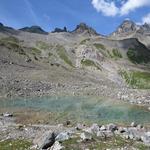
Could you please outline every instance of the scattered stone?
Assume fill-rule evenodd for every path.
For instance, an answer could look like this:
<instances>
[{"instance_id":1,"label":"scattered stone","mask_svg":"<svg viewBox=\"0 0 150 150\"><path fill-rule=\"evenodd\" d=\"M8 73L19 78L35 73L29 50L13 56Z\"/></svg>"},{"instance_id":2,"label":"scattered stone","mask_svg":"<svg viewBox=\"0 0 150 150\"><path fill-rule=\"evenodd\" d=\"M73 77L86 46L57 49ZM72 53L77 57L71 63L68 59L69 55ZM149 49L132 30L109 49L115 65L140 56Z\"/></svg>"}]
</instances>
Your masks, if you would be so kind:
<instances>
[{"instance_id":1,"label":"scattered stone","mask_svg":"<svg viewBox=\"0 0 150 150\"><path fill-rule=\"evenodd\" d=\"M28 63L32 61L30 58L26 58L25 61Z\"/></svg>"},{"instance_id":2,"label":"scattered stone","mask_svg":"<svg viewBox=\"0 0 150 150\"><path fill-rule=\"evenodd\" d=\"M63 147L57 140L52 147L48 149L51 150L60 150L64 149L64 145Z\"/></svg>"},{"instance_id":3,"label":"scattered stone","mask_svg":"<svg viewBox=\"0 0 150 150\"><path fill-rule=\"evenodd\" d=\"M100 131L100 128L98 124L93 124L91 127L91 131L96 134L97 134L98 131Z\"/></svg>"},{"instance_id":4,"label":"scattered stone","mask_svg":"<svg viewBox=\"0 0 150 150\"><path fill-rule=\"evenodd\" d=\"M108 124L107 126L107 130L114 132L114 131L118 129L117 125L110 123L112 124Z\"/></svg>"},{"instance_id":5,"label":"scattered stone","mask_svg":"<svg viewBox=\"0 0 150 150\"><path fill-rule=\"evenodd\" d=\"M76 127L74 127L78 130L82 130L86 127L84 126L86 125L78 123Z\"/></svg>"},{"instance_id":6,"label":"scattered stone","mask_svg":"<svg viewBox=\"0 0 150 150\"><path fill-rule=\"evenodd\" d=\"M5 117L13 117L13 114L11 113L6 112L6 113L1 114Z\"/></svg>"},{"instance_id":7,"label":"scattered stone","mask_svg":"<svg viewBox=\"0 0 150 150\"><path fill-rule=\"evenodd\" d=\"M98 131L97 133L97 137L102 137L106 138L106 136L104 132L102 131Z\"/></svg>"},{"instance_id":8,"label":"scattered stone","mask_svg":"<svg viewBox=\"0 0 150 150\"><path fill-rule=\"evenodd\" d=\"M134 122L132 122L131 125L131 127L136 127L138 125Z\"/></svg>"},{"instance_id":9,"label":"scattered stone","mask_svg":"<svg viewBox=\"0 0 150 150\"><path fill-rule=\"evenodd\" d=\"M68 121L65 121L63 125L66 126L71 125L71 121L67 120Z\"/></svg>"},{"instance_id":10,"label":"scattered stone","mask_svg":"<svg viewBox=\"0 0 150 150\"><path fill-rule=\"evenodd\" d=\"M106 130L106 126L102 125L100 128L101 132L102 131Z\"/></svg>"},{"instance_id":11,"label":"scattered stone","mask_svg":"<svg viewBox=\"0 0 150 150\"><path fill-rule=\"evenodd\" d=\"M138 128L139 130L143 128L144 127L140 124L138 124L137 126L137 130Z\"/></svg>"},{"instance_id":12,"label":"scattered stone","mask_svg":"<svg viewBox=\"0 0 150 150\"><path fill-rule=\"evenodd\" d=\"M83 141L87 141L92 139L92 137L90 133L84 132L83 134L82 132L80 136Z\"/></svg>"},{"instance_id":13,"label":"scattered stone","mask_svg":"<svg viewBox=\"0 0 150 150\"><path fill-rule=\"evenodd\" d=\"M120 127L118 129L119 134L120 133L124 133L128 130L126 128Z\"/></svg>"},{"instance_id":14,"label":"scattered stone","mask_svg":"<svg viewBox=\"0 0 150 150\"><path fill-rule=\"evenodd\" d=\"M146 132L146 134L149 138L150 136L150 132Z\"/></svg>"}]
</instances>

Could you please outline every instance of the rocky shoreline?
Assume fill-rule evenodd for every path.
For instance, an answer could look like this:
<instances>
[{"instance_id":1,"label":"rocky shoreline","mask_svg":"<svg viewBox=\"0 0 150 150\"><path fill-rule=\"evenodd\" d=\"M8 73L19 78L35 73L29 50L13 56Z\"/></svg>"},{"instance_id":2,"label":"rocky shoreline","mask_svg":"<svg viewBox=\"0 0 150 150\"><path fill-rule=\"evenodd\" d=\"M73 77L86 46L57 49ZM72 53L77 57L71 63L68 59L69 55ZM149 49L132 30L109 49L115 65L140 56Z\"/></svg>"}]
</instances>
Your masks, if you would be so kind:
<instances>
[{"instance_id":1,"label":"rocky shoreline","mask_svg":"<svg viewBox=\"0 0 150 150\"><path fill-rule=\"evenodd\" d=\"M1 91L1 95L0 99L6 98L5 99L11 98L12 99L18 97L27 98L34 97L53 96L64 96L62 95L69 96L96 96L103 97L109 99L114 99L128 102L132 104L136 104L146 106L150 106L150 101L149 90L131 89L130 89L126 87L119 88L121 87L115 88L111 87L104 85L106 86L100 85L91 85L87 84L81 85L72 85L57 83L51 83L37 82L33 83L32 81L25 81L21 83L19 81L17 84L14 82L11 89L11 85L9 85L9 89L7 86L6 88L3 92L3 94ZM5 91L8 88L9 92Z\"/></svg>"},{"instance_id":2,"label":"rocky shoreline","mask_svg":"<svg viewBox=\"0 0 150 150\"><path fill-rule=\"evenodd\" d=\"M44 149L52 150L79 149L95 149L123 150L140 150L141 147L143 147L147 150L150 148L150 129L134 122L133 122L128 126L122 126L111 123L107 124L97 124L95 123L89 126L84 124L78 123L76 126L72 125L70 121L68 121L64 124L52 125L36 124L24 125L15 123L15 118L11 115L6 115L0 116L0 146L4 142L11 140L11 141L16 140L26 140L31 142L31 145L27 148L31 150Z\"/></svg>"}]
</instances>

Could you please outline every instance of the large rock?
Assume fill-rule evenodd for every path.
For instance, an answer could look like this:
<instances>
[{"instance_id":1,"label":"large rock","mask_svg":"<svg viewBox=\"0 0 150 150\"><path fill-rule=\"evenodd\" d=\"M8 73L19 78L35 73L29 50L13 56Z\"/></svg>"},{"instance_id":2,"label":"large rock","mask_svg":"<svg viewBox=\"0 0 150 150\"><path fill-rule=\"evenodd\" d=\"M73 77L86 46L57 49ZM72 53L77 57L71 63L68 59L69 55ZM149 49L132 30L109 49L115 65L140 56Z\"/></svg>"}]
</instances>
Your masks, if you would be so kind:
<instances>
[{"instance_id":1,"label":"large rock","mask_svg":"<svg viewBox=\"0 0 150 150\"><path fill-rule=\"evenodd\" d=\"M46 149L52 146L55 142L55 140L56 136L54 132L48 131L50 132L47 132L41 135L39 135L33 140L33 144L38 146L36 147L39 149Z\"/></svg>"},{"instance_id":2,"label":"large rock","mask_svg":"<svg viewBox=\"0 0 150 150\"><path fill-rule=\"evenodd\" d=\"M99 125L95 124L94 123L91 127L83 129L83 131L87 132L91 134L97 134L98 131L100 131L100 129Z\"/></svg>"},{"instance_id":3,"label":"large rock","mask_svg":"<svg viewBox=\"0 0 150 150\"><path fill-rule=\"evenodd\" d=\"M145 145L150 146L150 138L147 136L142 136L141 139Z\"/></svg>"},{"instance_id":4,"label":"large rock","mask_svg":"<svg viewBox=\"0 0 150 150\"><path fill-rule=\"evenodd\" d=\"M118 129L117 125L110 123L112 124L108 124L106 128L108 128L106 129L113 132Z\"/></svg>"},{"instance_id":5,"label":"large rock","mask_svg":"<svg viewBox=\"0 0 150 150\"><path fill-rule=\"evenodd\" d=\"M93 124L91 127L91 131L96 134L99 130L100 132L100 126L97 124Z\"/></svg>"},{"instance_id":6,"label":"large rock","mask_svg":"<svg viewBox=\"0 0 150 150\"><path fill-rule=\"evenodd\" d=\"M70 133L66 132L61 132L63 133L59 133L56 138L55 140L58 141L64 141L69 139L70 137Z\"/></svg>"}]
</instances>

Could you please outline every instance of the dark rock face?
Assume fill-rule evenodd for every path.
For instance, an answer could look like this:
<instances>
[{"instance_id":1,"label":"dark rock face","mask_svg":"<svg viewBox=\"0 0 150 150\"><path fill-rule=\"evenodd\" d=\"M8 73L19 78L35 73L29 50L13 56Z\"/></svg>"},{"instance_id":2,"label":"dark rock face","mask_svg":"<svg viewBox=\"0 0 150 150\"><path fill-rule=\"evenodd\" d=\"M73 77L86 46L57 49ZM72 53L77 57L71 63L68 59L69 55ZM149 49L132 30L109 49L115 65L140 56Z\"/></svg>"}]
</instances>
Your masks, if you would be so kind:
<instances>
[{"instance_id":1,"label":"dark rock face","mask_svg":"<svg viewBox=\"0 0 150 150\"><path fill-rule=\"evenodd\" d=\"M137 31L138 30L138 26L132 21L129 20L125 20L117 29L115 32L114 31L112 35L114 36L118 35L116 36L126 36L131 34Z\"/></svg>"},{"instance_id":2,"label":"dark rock face","mask_svg":"<svg viewBox=\"0 0 150 150\"><path fill-rule=\"evenodd\" d=\"M4 26L1 22L0 25L0 27L3 27Z\"/></svg>"},{"instance_id":3,"label":"dark rock face","mask_svg":"<svg viewBox=\"0 0 150 150\"><path fill-rule=\"evenodd\" d=\"M44 34L48 34L48 33L44 31L41 27L37 26L32 26L30 27L26 27L19 29L19 30L32 33Z\"/></svg>"},{"instance_id":4,"label":"dark rock face","mask_svg":"<svg viewBox=\"0 0 150 150\"><path fill-rule=\"evenodd\" d=\"M98 35L98 33L92 28L88 26L84 23L79 23L81 24L77 25L76 29L73 31L71 32L73 33L80 34L85 33L91 35Z\"/></svg>"},{"instance_id":5,"label":"dark rock face","mask_svg":"<svg viewBox=\"0 0 150 150\"><path fill-rule=\"evenodd\" d=\"M54 33L67 32L67 28L65 26L63 29L57 28L56 27L54 31L51 32Z\"/></svg>"},{"instance_id":6,"label":"dark rock face","mask_svg":"<svg viewBox=\"0 0 150 150\"><path fill-rule=\"evenodd\" d=\"M12 27L8 27L4 25L1 23L0 24L0 32L8 33L15 34L17 33L17 30L13 29Z\"/></svg>"}]
</instances>

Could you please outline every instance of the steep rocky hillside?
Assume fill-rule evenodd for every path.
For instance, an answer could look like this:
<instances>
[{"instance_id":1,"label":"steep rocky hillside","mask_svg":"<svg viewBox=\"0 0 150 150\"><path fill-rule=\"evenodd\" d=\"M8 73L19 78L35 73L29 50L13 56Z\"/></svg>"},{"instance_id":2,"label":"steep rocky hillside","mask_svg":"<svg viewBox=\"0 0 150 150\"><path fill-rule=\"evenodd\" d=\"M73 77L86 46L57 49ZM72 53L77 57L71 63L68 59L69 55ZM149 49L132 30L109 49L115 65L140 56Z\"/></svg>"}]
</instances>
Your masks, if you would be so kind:
<instances>
[{"instance_id":1,"label":"steep rocky hillside","mask_svg":"<svg viewBox=\"0 0 150 150\"><path fill-rule=\"evenodd\" d=\"M113 33L109 35L109 38L116 40L131 38L136 38L141 42L147 46L149 49L150 47L150 25L146 23L143 25L138 25L133 22L134 21L129 20L125 20Z\"/></svg>"},{"instance_id":2,"label":"steep rocky hillside","mask_svg":"<svg viewBox=\"0 0 150 150\"><path fill-rule=\"evenodd\" d=\"M145 35L147 29L149 28L145 25L140 28L140 30L144 29L144 34L139 31L133 22L130 23L126 21L120 26L118 30L109 37L105 37L98 34L95 30L83 23L79 24L74 31L69 31L65 28L61 29L56 28L54 32L48 34L42 29L36 26L29 28L24 28L20 30L15 30L0 24L0 92L2 97L15 96L34 96L58 94L85 95L97 95L109 98L130 100L141 103L150 103L148 96L150 85L150 51L148 45L144 43L149 37L149 35ZM139 38L135 38L140 33L141 37ZM120 41L117 37L123 37ZM144 42L141 41L143 37Z\"/></svg>"}]
</instances>

